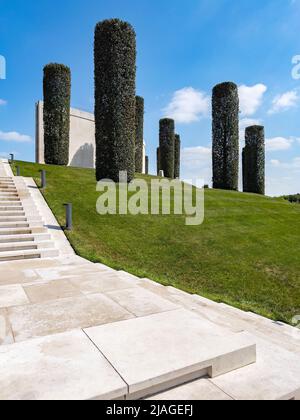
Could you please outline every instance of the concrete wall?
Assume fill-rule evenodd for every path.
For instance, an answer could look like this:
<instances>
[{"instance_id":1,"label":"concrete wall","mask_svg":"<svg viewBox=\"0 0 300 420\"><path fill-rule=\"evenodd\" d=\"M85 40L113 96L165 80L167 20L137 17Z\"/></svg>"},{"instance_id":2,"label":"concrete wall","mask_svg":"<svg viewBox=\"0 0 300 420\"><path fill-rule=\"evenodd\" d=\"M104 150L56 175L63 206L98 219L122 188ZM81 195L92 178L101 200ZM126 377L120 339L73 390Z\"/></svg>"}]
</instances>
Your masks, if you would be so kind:
<instances>
[{"instance_id":1,"label":"concrete wall","mask_svg":"<svg viewBox=\"0 0 300 420\"><path fill-rule=\"evenodd\" d=\"M69 162L69 166L77 167L90 168L95 167L95 125L94 114L83 111L77 109L71 108L70 113L70 139ZM44 162L44 141L43 118L43 102L39 101L36 105L36 162L43 164ZM144 163L145 161L145 146L144 148ZM145 162L144 164L144 173L145 171Z\"/></svg>"}]
</instances>

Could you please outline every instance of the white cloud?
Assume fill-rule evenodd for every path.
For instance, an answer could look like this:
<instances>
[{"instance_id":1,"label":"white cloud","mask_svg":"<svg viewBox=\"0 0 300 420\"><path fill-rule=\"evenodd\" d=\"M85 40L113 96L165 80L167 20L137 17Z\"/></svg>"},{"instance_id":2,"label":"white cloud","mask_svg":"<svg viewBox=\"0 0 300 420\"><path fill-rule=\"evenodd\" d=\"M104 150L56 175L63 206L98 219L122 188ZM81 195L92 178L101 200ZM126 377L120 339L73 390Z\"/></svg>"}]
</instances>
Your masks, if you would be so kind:
<instances>
[{"instance_id":1,"label":"white cloud","mask_svg":"<svg viewBox=\"0 0 300 420\"><path fill-rule=\"evenodd\" d=\"M258 84L251 86L241 85L239 88L240 110L243 116L250 116L254 115L261 106L263 101L263 97L267 90L267 86L263 84Z\"/></svg>"},{"instance_id":2,"label":"white cloud","mask_svg":"<svg viewBox=\"0 0 300 420\"><path fill-rule=\"evenodd\" d=\"M198 147L184 148L182 151L182 158L181 158L184 163L191 162L198 164L199 163L207 162L208 159L211 158L211 154L212 152L211 148L199 146Z\"/></svg>"},{"instance_id":3,"label":"white cloud","mask_svg":"<svg viewBox=\"0 0 300 420\"><path fill-rule=\"evenodd\" d=\"M276 138L266 139L266 150L270 152L277 151L284 151L290 149L294 141L294 139L293 138L275 137Z\"/></svg>"},{"instance_id":4,"label":"white cloud","mask_svg":"<svg viewBox=\"0 0 300 420\"><path fill-rule=\"evenodd\" d=\"M3 106L7 104L7 101L4 100L0 98L0 106Z\"/></svg>"},{"instance_id":5,"label":"white cloud","mask_svg":"<svg viewBox=\"0 0 300 420\"><path fill-rule=\"evenodd\" d=\"M27 135L21 134L17 132L4 132L0 131L0 140L11 142L31 142L31 137Z\"/></svg>"},{"instance_id":6,"label":"white cloud","mask_svg":"<svg viewBox=\"0 0 300 420\"><path fill-rule=\"evenodd\" d=\"M292 90L277 96L273 100L271 109L269 110L269 114L275 114L284 111L286 111L292 108L297 106L299 99L300 99L297 91L296 90Z\"/></svg>"},{"instance_id":7,"label":"white cloud","mask_svg":"<svg viewBox=\"0 0 300 420\"><path fill-rule=\"evenodd\" d=\"M280 166L281 162L278 160L276 160L274 159L270 161L271 165L276 167L279 166Z\"/></svg>"},{"instance_id":8,"label":"white cloud","mask_svg":"<svg viewBox=\"0 0 300 420\"><path fill-rule=\"evenodd\" d=\"M212 163L212 151L210 147L204 147L200 146L198 147L184 148L181 153L182 165L182 171L181 178L186 180L199 179L205 180L205 183L211 183Z\"/></svg>"},{"instance_id":9,"label":"white cloud","mask_svg":"<svg viewBox=\"0 0 300 420\"><path fill-rule=\"evenodd\" d=\"M187 124L198 121L202 118L208 116L210 108L210 97L206 93L197 90L191 87L187 87L182 89L175 92L170 103L163 111L166 117L173 118L176 122L181 123Z\"/></svg>"}]
</instances>

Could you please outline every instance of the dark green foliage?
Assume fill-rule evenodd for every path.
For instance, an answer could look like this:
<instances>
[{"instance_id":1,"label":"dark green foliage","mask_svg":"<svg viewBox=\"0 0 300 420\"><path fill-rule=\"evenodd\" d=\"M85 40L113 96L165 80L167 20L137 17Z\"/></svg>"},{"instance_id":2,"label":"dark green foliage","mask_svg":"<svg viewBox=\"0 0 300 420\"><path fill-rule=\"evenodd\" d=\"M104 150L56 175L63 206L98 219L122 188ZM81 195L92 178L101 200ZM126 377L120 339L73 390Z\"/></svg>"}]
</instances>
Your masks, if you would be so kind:
<instances>
[{"instance_id":1,"label":"dark green foliage","mask_svg":"<svg viewBox=\"0 0 300 420\"><path fill-rule=\"evenodd\" d=\"M246 168L246 164L245 155L246 151L245 148L243 148L242 153L242 168L243 186L243 191L246 192L248 188L247 183Z\"/></svg>"},{"instance_id":2,"label":"dark green foliage","mask_svg":"<svg viewBox=\"0 0 300 420\"><path fill-rule=\"evenodd\" d=\"M161 120L160 121L160 131L159 135L160 145L160 170L164 170L164 176L167 178L174 178L175 156L175 123L173 119L166 118Z\"/></svg>"},{"instance_id":3,"label":"dark green foliage","mask_svg":"<svg viewBox=\"0 0 300 420\"><path fill-rule=\"evenodd\" d=\"M145 158L145 174L148 175L149 173L149 158L147 155Z\"/></svg>"},{"instance_id":4,"label":"dark green foliage","mask_svg":"<svg viewBox=\"0 0 300 420\"><path fill-rule=\"evenodd\" d=\"M142 173L143 169L143 159L144 137L144 98L140 97L141 96L136 96L136 111L135 120L136 124L135 147L135 171L138 173Z\"/></svg>"},{"instance_id":5,"label":"dark green foliage","mask_svg":"<svg viewBox=\"0 0 300 420\"><path fill-rule=\"evenodd\" d=\"M180 171L181 159L180 161L181 155L181 140L179 135L177 133L175 136L175 152L174 173L174 177L175 179L180 178Z\"/></svg>"},{"instance_id":6,"label":"dark green foliage","mask_svg":"<svg viewBox=\"0 0 300 420\"><path fill-rule=\"evenodd\" d=\"M260 194L265 195L265 140L264 127L260 126L252 126L247 128L246 127L245 137L246 143L245 147L243 151L243 188L244 192Z\"/></svg>"},{"instance_id":7,"label":"dark green foliage","mask_svg":"<svg viewBox=\"0 0 300 420\"><path fill-rule=\"evenodd\" d=\"M161 169L160 168L160 149L158 146L157 151L157 174L158 176Z\"/></svg>"},{"instance_id":8,"label":"dark green foliage","mask_svg":"<svg viewBox=\"0 0 300 420\"><path fill-rule=\"evenodd\" d=\"M300 194L293 194L295 195L291 195L283 196L283 198L291 203L295 203L300 204Z\"/></svg>"},{"instance_id":9,"label":"dark green foliage","mask_svg":"<svg viewBox=\"0 0 300 420\"><path fill-rule=\"evenodd\" d=\"M216 86L213 90L212 108L213 118L213 187L217 189L234 190L238 190L239 162L239 103L238 88L235 83L227 82Z\"/></svg>"},{"instance_id":10,"label":"dark green foliage","mask_svg":"<svg viewBox=\"0 0 300 420\"><path fill-rule=\"evenodd\" d=\"M107 178L117 182L119 178L119 171L127 171L129 183L134 177L135 169L135 117L136 99L135 95L136 83L136 36L133 28L130 24L116 19L102 21L96 25L94 49L95 71L95 112L96 134L96 174L97 180Z\"/></svg>"},{"instance_id":11,"label":"dark green foliage","mask_svg":"<svg viewBox=\"0 0 300 420\"><path fill-rule=\"evenodd\" d=\"M71 79L71 72L69 68L61 64L52 63L44 67L43 91L44 97L44 109L43 113L44 127L44 145L45 149L44 154L45 162L48 164L67 166L69 162L69 144L70 122Z\"/></svg>"}]
</instances>

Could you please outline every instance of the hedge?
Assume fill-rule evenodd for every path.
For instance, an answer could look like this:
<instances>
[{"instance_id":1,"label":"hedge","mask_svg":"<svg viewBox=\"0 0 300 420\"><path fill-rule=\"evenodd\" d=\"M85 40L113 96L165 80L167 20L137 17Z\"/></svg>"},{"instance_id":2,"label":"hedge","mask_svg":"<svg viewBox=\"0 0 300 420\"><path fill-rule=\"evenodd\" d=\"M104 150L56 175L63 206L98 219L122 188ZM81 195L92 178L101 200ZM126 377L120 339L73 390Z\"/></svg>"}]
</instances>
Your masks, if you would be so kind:
<instances>
[{"instance_id":1,"label":"hedge","mask_svg":"<svg viewBox=\"0 0 300 420\"><path fill-rule=\"evenodd\" d=\"M135 127L135 164L135 170L138 174L143 172L143 159L144 137L144 98L140 97L141 96L136 96L136 104Z\"/></svg>"},{"instance_id":2,"label":"hedge","mask_svg":"<svg viewBox=\"0 0 300 420\"><path fill-rule=\"evenodd\" d=\"M160 145L160 170L164 170L164 176L167 178L174 178L175 153L175 123L173 119L166 118L160 120L160 131L159 135Z\"/></svg>"},{"instance_id":3,"label":"hedge","mask_svg":"<svg viewBox=\"0 0 300 420\"><path fill-rule=\"evenodd\" d=\"M175 137L175 153L174 172L174 177L175 179L180 178L180 174L181 158L180 154L181 152L181 140L180 135L176 134Z\"/></svg>"},{"instance_id":4,"label":"hedge","mask_svg":"<svg viewBox=\"0 0 300 420\"><path fill-rule=\"evenodd\" d=\"M44 131L44 155L45 163L49 164L66 166L69 162L69 147L70 125L70 112L71 90L71 73L70 68L64 65L55 63L51 63L44 67L43 89L44 101L43 111Z\"/></svg>"},{"instance_id":5,"label":"hedge","mask_svg":"<svg viewBox=\"0 0 300 420\"><path fill-rule=\"evenodd\" d=\"M134 177L135 169L135 131L136 83L136 36L133 28L129 23L116 19L103 21L97 24L95 30L94 50L95 78L95 112L96 134L96 180L107 178L118 183L120 171L127 171L129 183Z\"/></svg>"},{"instance_id":6,"label":"hedge","mask_svg":"<svg viewBox=\"0 0 300 420\"><path fill-rule=\"evenodd\" d=\"M236 84L229 82L216 85L213 90L212 106L213 122L213 187L219 189L234 190L238 190L239 162L239 103L238 88Z\"/></svg>"},{"instance_id":7,"label":"hedge","mask_svg":"<svg viewBox=\"0 0 300 420\"><path fill-rule=\"evenodd\" d=\"M245 192L260 194L265 195L265 132L263 126L253 126L246 128L245 137L246 144L243 152L243 187Z\"/></svg>"}]
</instances>

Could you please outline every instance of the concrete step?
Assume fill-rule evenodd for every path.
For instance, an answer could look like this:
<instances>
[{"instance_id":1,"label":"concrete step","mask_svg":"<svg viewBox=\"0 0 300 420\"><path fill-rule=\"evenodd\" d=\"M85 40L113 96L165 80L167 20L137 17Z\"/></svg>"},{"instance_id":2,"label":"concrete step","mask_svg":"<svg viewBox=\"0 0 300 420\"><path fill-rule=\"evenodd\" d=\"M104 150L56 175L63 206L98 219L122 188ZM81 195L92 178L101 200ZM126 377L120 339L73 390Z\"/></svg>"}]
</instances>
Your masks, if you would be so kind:
<instances>
[{"instance_id":1,"label":"concrete step","mask_svg":"<svg viewBox=\"0 0 300 420\"><path fill-rule=\"evenodd\" d=\"M1 204L0 205L0 211L5 211L18 210L24 210L21 202L18 202L14 203L9 203L5 205Z\"/></svg>"},{"instance_id":2,"label":"concrete step","mask_svg":"<svg viewBox=\"0 0 300 420\"><path fill-rule=\"evenodd\" d=\"M258 334L261 338L266 339L277 345L289 351L298 350L300 354L300 330L287 326L288 334L282 325L268 319L222 304L209 300L198 295L192 295L171 287L165 287L148 279L141 279L139 284L143 287L175 304L179 304L188 309L198 314L209 321L229 330L237 332L246 331L252 333Z\"/></svg>"},{"instance_id":3,"label":"concrete step","mask_svg":"<svg viewBox=\"0 0 300 420\"><path fill-rule=\"evenodd\" d=\"M13 228L28 228L30 227L28 222L0 222L0 232L2 229Z\"/></svg>"},{"instance_id":4,"label":"concrete step","mask_svg":"<svg viewBox=\"0 0 300 420\"><path fill-rule=\"evenodd\" d=\"M18 189L9 187L5 188L7 187L4 187L0 188L0 193L6 193L10 192L14 193L18 191L16 190Z\"/></svg>"},{"instance_id":5,"label":"concrete step","mask_svg":"<svg viewBox=\"0 0 300 420\"><path fill-rule=\"evenodd\" d=\"M14 202L20 202L21 204L21 201L19 197L5 197L0 199L0 206L3 206L8 205Z\"/></svg>"},{"instance_id":6,"label":"concrete step","mask_svg":"<svg viewBox=\"0 0 300 420\"><path fill-rule=\"evenodd\" d=\"M38 222L42 225L43 224L41 219L38 215L36 216L32 216L28 217L24 216L20 216L16 215L18 216L0 216L0 226L2 223L11 222L26 222L31 224L33 222Z\"/></svg>"},{"instance_id":7,"label":"concrete step","mask_svg":"<svg viewBox=\"0 0 300 420\"><path fill-rule=\"evenodd\" d=\"M14 184L12 184L6 183L8 184L4 184L0 185L0 190L12 189L16 189L18 187Z\"/></svg>"},{"instance_id":8,"label":"concrete step","mask_svg":"<svg viewBox=\"0 0 300 420\"><path fill-rule=\"evenodd\" d=\"M49 232L48 231L47 228L43 227L31 227L29 228L14 228L0 229L0 239L1 241L1 236L11 235L26 234L45 233Z\"/></svg>"},{"instance_id":9,"label":"concrete step","mask_svg":"<svg viewBox=\"0 0 300 420\"><path fill-rule=\"evenodd\" d=\"M11 192L0 192L1 197L1 201L5 200L5 198L10 199L14 199L18 198L18 199L20 198L18 193L13 191ZM8 193L10 193L13 195L8 195Z\"/></svg>"},{"instance_id":10,"label":"concrete step","mask_svg":"<svg viewBox=\"0 0 300 420\"><path fill-rule=\"evenodd\" d=\"M0 215L0 224L4 222L26 222L27 220L27 218L25 216L21 215L22 216L17 215L13 216L4 215Z\"/></svg>"},{"instance_id":11,"label":"concrete step","mask_svg":"<svg viewBox=\"0 0 300 420\"><path fill-rule=\"evenodd\" d=\"M0 262L19 260L26 259L46 258L50 258L59 256L59 251L55 249L49 249L27 250L17 251L1 252L0 255Z\"/></svg>"},{"instance_id":12,"label":"concrete step","mask_svg":"<svg viewBox=\"0 0 300 420\"><path fill-rule=\"evenodd\" d=\"M45 241L41 242L31 241L33 242L24 242L20 241L22 242L11 242L8 244L3 243L2 245L0 242L0 257L3 252L19 251L32 250L38 250L43 249L43 250L47 249L51 249L55 248L53 242L49 241L49 242Z\"/></svg>"},{"instance_id":13,"label":"concrete step","mask_svg":"<svg viewBox=\"0 0 300 420\"><path fill-rule=\"evenodd\" d=\"M126 399L140 399L206 376L213 378L252 364L256 362L256 342L245 333L234 334L204 320L200 317L188 311L182 309L149 316L86 329L85 333L119 373L129 386L129 394Z\"/></svg>"},{"instance_id":14,"label":"concrete step","mask_svg":"<svg viewBox=\"0 0 300 420\"><path fill-rule=\"evenodd\" d=\"M228 395L211 382L208 378L203 378L171 389L159 394L154 395L146 400L151 401L231 401L234 399Z\"/></svg>"},{"instance_id":15,"label":"concrete step","mask_svg":"<svg viewBox=\"0 0 300 420\"><path fill-rule=\"evenodd\" d=\"M0 217L6 217L4 216L12 217L16 216L17 217L21 216L19 217L25 216L25 212L22 210L16 210L10 211L12 210L2 211L0 209Z\"/></svg>"},{"instance_id":16,"label":"concrete step","mask_svg":"<svg viewBox=\"0 0 300 420\"><path fill-rule=\"evenodd\" d=\"M47 233L37 233L33 234L21 234L13 235L15 234L7 235L0 235L0 244L5 244L17 242L19 243L22 242L28 243L26 242L33 242L37 241L38 242L51 240L51 235Z\"/></svg>"}]
</instances>

